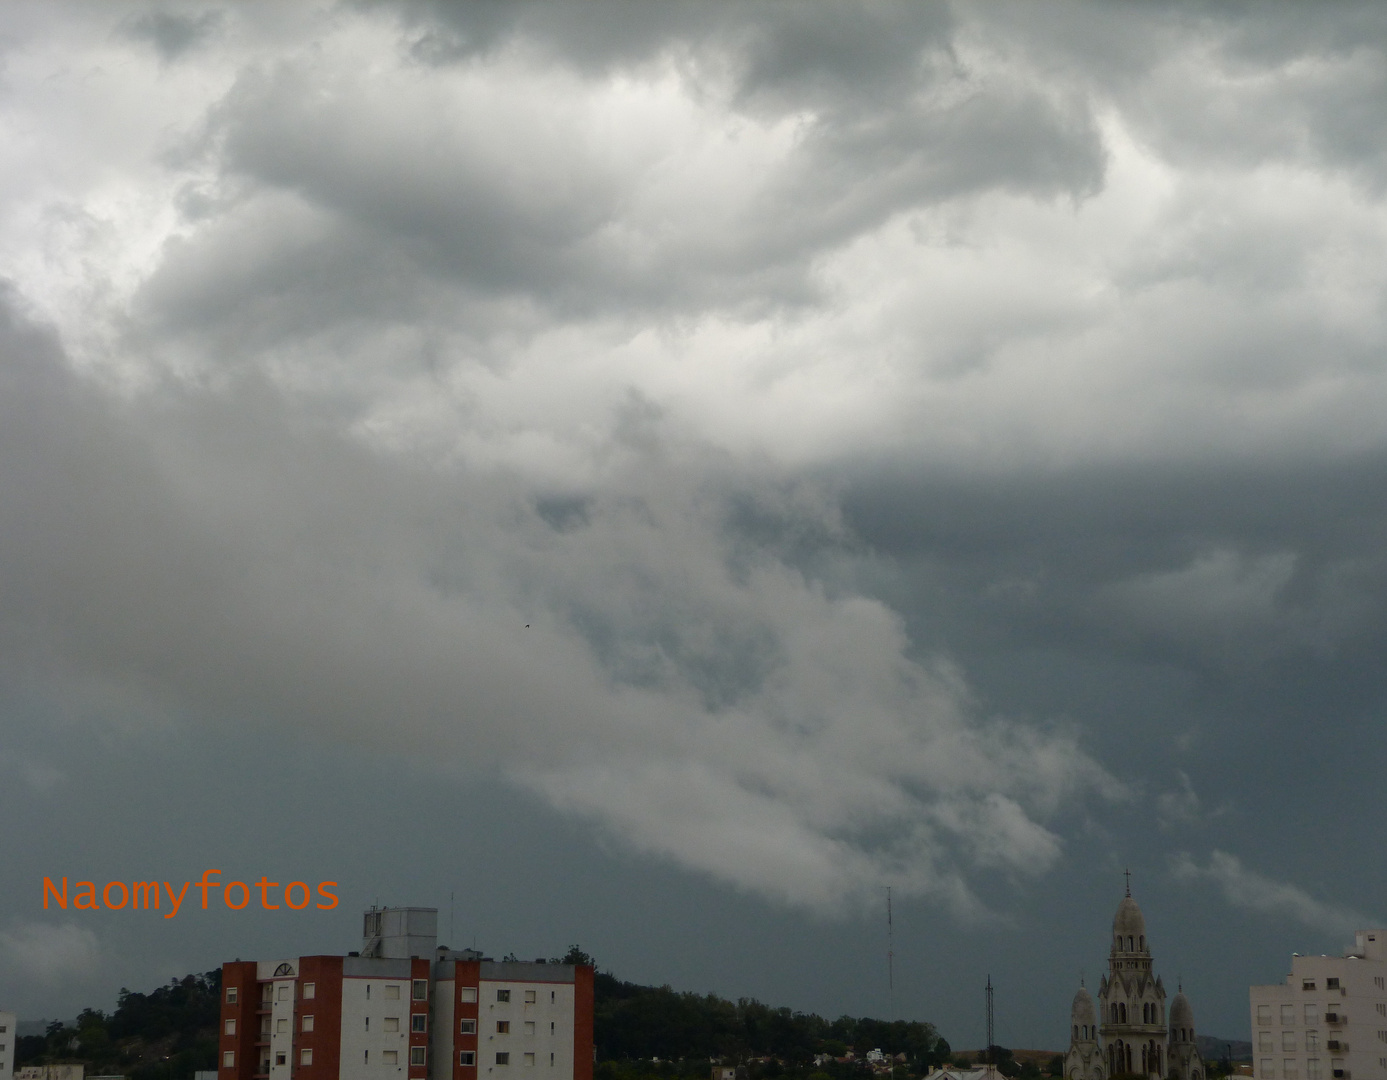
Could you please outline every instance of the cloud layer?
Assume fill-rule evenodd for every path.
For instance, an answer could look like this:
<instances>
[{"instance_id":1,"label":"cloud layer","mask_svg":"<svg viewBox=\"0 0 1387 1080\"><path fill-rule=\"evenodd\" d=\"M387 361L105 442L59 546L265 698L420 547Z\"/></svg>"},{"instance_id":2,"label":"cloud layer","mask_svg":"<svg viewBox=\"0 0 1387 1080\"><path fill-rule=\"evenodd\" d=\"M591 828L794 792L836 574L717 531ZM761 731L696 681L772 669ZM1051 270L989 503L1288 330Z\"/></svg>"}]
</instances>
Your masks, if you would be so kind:
<instances>
[{"instance_id":1,"label":"cloud layer","mask_svg":"<svg viewBox=\"0 0 1387 1080\"><path fill-rule=\"evenodd\" d=\"M1045 27L1026 8L871 4L611 6L401 4L270 10L22 9L7 47L1 273L8 277L0 397L0 576L9 680L133 721L226 724L251 715L361 744L378 737L455 769L495 771L631 846L781 902L837 913L894 886L976 914L979 880L1043 874L1064 856L1068 820L1145 790L1145 769L1090 740L1067 708L997 709L962 657L1003 639L1032 660L1045 649L1172 667L1211 683L1244 680L1267 665L1349 663L1382 639L1382 559L1370 525L1338 529L1363 477L1381 477L1385 435L1383 158L1344 118L1380 126L1366 105L1382 87L1381 28L1367 9L1327 34L1286 13L1264 33L1224 14L1060 8ZM1158 807L1170 827L1199 820L1188 776ZM1247 875L1220 855L1208 871L1226 889ZM1299 485L1325 500L1317 511L1282 495Z\"/></svg>"}]
</instances>

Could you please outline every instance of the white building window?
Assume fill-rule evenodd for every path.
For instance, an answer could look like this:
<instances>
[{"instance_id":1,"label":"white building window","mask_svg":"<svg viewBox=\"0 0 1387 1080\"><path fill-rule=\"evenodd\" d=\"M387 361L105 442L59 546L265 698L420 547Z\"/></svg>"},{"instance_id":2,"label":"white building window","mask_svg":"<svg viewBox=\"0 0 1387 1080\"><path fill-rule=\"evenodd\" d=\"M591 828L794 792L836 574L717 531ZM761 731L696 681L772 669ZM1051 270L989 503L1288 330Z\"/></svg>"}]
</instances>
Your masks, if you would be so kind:
<instances>
[{"instance_id":1,"label":"white building window","mask_svg":"<svg viewBox=\"0 0 1387 1080\"><path fill-rule=\"evenodd\" d=\"M1317 1057L1309 1057L1306 1063L1306 1080L1321 1080L1321 1073L1320 1062Z\"/></svg>"},{"instance_id":2,"label":"white building window","mask_svg":"<svg viewBox=\"0 0 1387 1080\"><path fill-rule=\"evenodd\" d=\"M400 1029L400 1022L399 1017L384 1017L384 1031L389 1032L398 1032Z\"/></svg>"},{"instance_id":3,"label":"white building window","mask_svg":"<svg viewBox=\"0 0 1387 1080\"><path fill-rule=\"evenodd\" d=\"M421 1046L410 1047L410 1064L413 1066L422 1066L426 1064L426 1047Z\"/></svg>"},{"instance_id":4,"label":"white building window","mask_svg":"<svg viewBox=\"0 0 1387 1080\"><path fill-rule=\"evenodd\" d=\"M1293 1058L1288 1058L1283 1060L1283 1076L1284 1080L1296 1080L1298 1075L1297 1060Z\"/></svg>"},{"instance_id":5,"label":"white building window","mask_svg":"<svg viewBox=\"0 0 1387 1080\"><path fill-rule=\"evenodd\" d=\"M400 1000L400 986L397 984L388 984L384 987L386 1000Z\"/></svg>"},{"instance_id":6,"label":"white building window","mask_svg":"<svg viewBox=\"0 0 1387 1080\"><path fill-rule=\"evenodd\" d=\"M1258 1025L1267 1026L1271 1025L1271 1006L1267 1004L1257 1005L1257 1021Z\"/></svg>"},{"instance_id":7,"label":"white building window","mask_svg":"<svg viewBox=\"0 0 1387 1080\"><path fill-rule=\"evenodd\" d=\"M276 1033L288 1033L288 1018L279 1018L276 1022Z\"/></svg>"},{"instance_id":8,"label":"white building window","mask_svg":"<svg viewBox=\"0 0 1387 1080\"><path fill-rule=\"evenodd\" d=\"M279 1001L285 1001L289 1000L289 992L290 988L289 984L280 984L277 989L277 997Z\"/></svg>"},{"instance_id":9,"label":"white building window","mask_svg":"<svg viewBox=\"0 0 1387 1080\"><path fill-rule=\"evenodd\" d=\"M384 1064L389 1065L398 1065L398 1051L392 1050L383 1051L384 1059Z\"/></svg>"},{"instance_id":10,"label":"white building window","mask_svg":"<svg viewBox=\"0 0 1387 1080\"><path fill-rule=\"evenodd\" d=\"M528 1036L532 1036L536 1034L536 1023L533 1021L526 1021L524 1024L524 1034Z\"/></svg>"},{"instance_id":11,"label":"white building window","mask_svg":"<svg viewBox=\"0 0 1387 1080\"><path fill-rule=\"evenodd\" d=\"M1289 1004L1283 1004L1280 1009L1281 1022L1282 1026L1290 1026L1295 1024L1295 1009L1293 1005Z\"/></svg>"},{"instance_id":12,"label":"white building window","mask_svg":"<svg viewBox=\"0 0 1387 1080\"><path fill-rule=\"evenodd\" d=\"M496 1021L496 1033L501 1034L506 1034L510 1033L510 1021L503 1021Z\"/></svg>"},{"instance_id":13,"label":"white building window","mask_svg":"<svg viewBox=\"0 0 1387 1080\"><path fill-rule=\"evenodd\" d=\"M316 993L316 984L313 982L305 982L302 987L302 998L305 1000L314 1000Z\"/></svg>"},{"instance_id":14,"label":"white building window","mask_svg":"<svg viewBox=\"0 0 1387 1080\"><path fill-rule=\"evenodd\" d=\"M1270 1031L1260 1031L1258 1034L1258 1050L1264 1052L1268 1052L1273 1049L1272 1036Z\"/></svg>"},{"instance_id":15,"label":"white building window","mask_svg":"<svg viewBox=\"0 0 1387 1080\"><path fill-rule=\"evenodd\" d=\"M310 1048L302 1048L300 1054L300 1065L311 1065L313 1061L313 1050Z\"/></svg>"},{"instance_id":16,"label":"white building window","mask_svg":"<svg viewBox=\"0 0 1387 1080\"><path fill-rule=\"evenodd\" d=\"M1295 1051L1296 1047L1295 1031L1282 1031L1281 1038L1281 1049L1286 1052L1290 1052Z\"/></svg>"},{"instance_id":17,"label":"white building window","mask_svg":"<svg viewBox=\"0 0 1387 1080\"><path fill-rule=\"evenodd\" d=\"M235 1055L234 1051L226 1051L223 1055L223 1068L234 1068L235 1062Z\"/></svg>"},{"instance_id":18,"label":"white building window","mask_svg":"<svg viewBox=\"0 0 1387 1080\"><path fill-rule=\"evenodd\" d=\"M498 989L496 992L496 1002L509 1002L511 999L511 993L510 989Z\"/></svg>"},{"instance_id":19,"label":"white building window","mask_svg":"<svg viewBox=\"0 0 1387 1080\"><path fill-rule=\"evenodd\" d=\"M459 1065L465 1067L474 1067L476 1062L475 1060L476 1056L475 1051L459 1051Z\"/></svg>"},{"instance_id":20,"label":"white building window","mask_svg":"<svg viewBox=\"0 0 1387 1080\"><path fill-rule=\"evenodd\" d=\"M532 1052L526 1052L523 1056L523 1063L525 1066L532 1067L535 1065L535 1054Z\"/></svg>"},{"instance_id":21,"label":"white building window","mask_svg":"<svg viewBox=\"0 0 1387 1080\"><path fill-rule=\"evenodd\" d=\"M1317 1023L1319 1013L1317 1003L1305 1003L1303 1009L1304 1022L1308 1025Z\"/></svg>"},{"instance_id":22,"label":"white building window","mask_svg":"<svg viewBox=\"0 0 1387 1080\"><path fill-rule=\"evenodd\" d=\"M275 1066L284 1066L287 1062L287 1056L286 1052L277 1052L275 1055Z\"/></svg>"},{"instance_id":23,"label":"white building window","mask_svg":"<svg viewBox=\"0 0 1387 1080\"><path fill-rule=\"evenodd\" d=\"M476 1025L476 1020L472 1018L464 1018L460 1020L459 1033L465 1035L475 1035L477 1030Z\"/></svg>"},{"instance_id":24,"label":"white building window","mask_svg":"<svg viewBox=\"0 0 1387 1080\"><path fill-rule=\"evenodd\" d=\"M301 1032L310 1032L314 1031L314 1015L310 1014L302 1016L301 1021Z\"/></svg>"},{"instance_id":25,"label":"white building window","mask_svg":"<svg viewBox=\"0 0 1387 1080\"><path fill-rule=\"evenodd\" d=\"M534 990L526 990L524 993L524 999L525 1003L535 1003L537 999L537 992Z\"/></svg>"},{"instance_id":26,"label":"white building window","mask_svg":"<svg viewBox=\"0 0 1387 1080\"><path fill-rule=\"evenodd\" d=\"M230 1035L234 1035L236 1032L236 1019L227 1019L225 1022L225 1034Z\"/></svg>"},{"instance_id":27,"label":"white building window","mask_svg":"<svg viewBox=\"0 0 1387 1080\"><path fill-rule=\"evenodd\" d=\"M478 992L477 987L469 986L460 987L459 994L459 1001L465 1003L475 1003L478 999Z\"/></svg>"},{"instance_id":28,"label":"white building window","mask_svg":"<svg viewBox=\"0 0 1387 1080\"><path fill-rule=\"evenodd\" d=\"M413 981L413 1000L418 1001L426 1001L428 997L428 981L425 979L417 979Z\"/></svg>"},{"instance_id":29,"label":"white building window","mask_svg":"<svg viewBox=\"0 0 1387 1080\"><path fill-rule=\"evenodd\" d=\"M1263 1058L1259 1060L1258 1077L1262 1080L1273 1080L1275 1075L1272 1058Z\"/></svg>"},{"instance_id":30,"label":"white building window","mask_svg":"<svg viewBox=\"0 0 1387 1080\"><path fill-rule=\"evenodd\" d=\"M236 1003L238 999L238 988L235 986L228 986L226 989L226 1003Z\"/></svg>"},{"instance_id":31,"label":"white building window","mask_svg":"<svg viewBox=\"0 0 1387 1080\"><path fill-rule=\"evenodd\" d=\"M495 1055L495 1064L498 1066L508 1066L509 1062L509 1052L497 1052Z\"/></svg>"},{"instance_id":32,"label":"white building window","mask_svg":"<svg viewBox=\"0 0 1387 1080\"><path fill-rule=\"evenodd\" d=\"M552 1067L555 1063L555 1053L551 1052L549 1056L550 1059L548 1064Z\"/></svg>"}]
</instances>

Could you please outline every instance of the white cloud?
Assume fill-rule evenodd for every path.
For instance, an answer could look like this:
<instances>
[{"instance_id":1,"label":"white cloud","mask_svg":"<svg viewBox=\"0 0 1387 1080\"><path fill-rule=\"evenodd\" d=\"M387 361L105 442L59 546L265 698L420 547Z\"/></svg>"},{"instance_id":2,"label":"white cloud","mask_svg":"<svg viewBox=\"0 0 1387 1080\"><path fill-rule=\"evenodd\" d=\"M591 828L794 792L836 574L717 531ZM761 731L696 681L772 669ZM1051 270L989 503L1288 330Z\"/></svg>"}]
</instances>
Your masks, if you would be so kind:
<instances>
[{"instance_id":1,"label":"white cloud","mask_svg":"<svg viewBox=\"0 0 1387 1080\"><path fill-rule=\"evenodd\" d=\"M54 924L35 921L17 921L0 933L0 955L4 955L8 969L51 988L70 982L90 982L99 971L101 950L95 933L72 923Z\"/></svg>"},{"instance_id":2,"label":"white cloud","mask_svg":"<svg viewBox=\"0 0 1387 1080\"><path fill-rule=\"evenodd\" d=\"M1215 849L1206 866L1201 866L1187 853L1179 853L1171 857L1170 866L1177 879L1188 881L1209 881L1218 886L1226 901L1235 907L1267 915L1293 920L1315 931L1334 934L1349 934L1358 929L1379 924L1365 916L1316 899L1297 886L1276 882L1245 868L1237 857Z\"/></svg>"}]
</instances>

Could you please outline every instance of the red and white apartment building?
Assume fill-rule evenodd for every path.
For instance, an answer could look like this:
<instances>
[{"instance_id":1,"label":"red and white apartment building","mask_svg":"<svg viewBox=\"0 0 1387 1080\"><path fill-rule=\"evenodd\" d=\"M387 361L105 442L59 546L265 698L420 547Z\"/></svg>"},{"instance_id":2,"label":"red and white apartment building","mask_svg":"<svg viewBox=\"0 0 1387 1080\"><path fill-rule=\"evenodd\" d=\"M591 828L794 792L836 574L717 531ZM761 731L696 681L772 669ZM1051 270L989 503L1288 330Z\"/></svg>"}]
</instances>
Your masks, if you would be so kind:
<instances>
[{"instance_id":1,"label":"red and white apartment building","mask_svg":"<svg viewBox=\"0 0 1387 1080\"><path fill-rule=\"evenodd\" d=\"M304 956L265 961L239 961L223 964L219 1080L591 1080L593 1068L593 967L582 965L491 960L474 951L436 947L437 910L424 908L387 908L365 912L363 949L344 956Z\"/></svg>"}]
</instances>

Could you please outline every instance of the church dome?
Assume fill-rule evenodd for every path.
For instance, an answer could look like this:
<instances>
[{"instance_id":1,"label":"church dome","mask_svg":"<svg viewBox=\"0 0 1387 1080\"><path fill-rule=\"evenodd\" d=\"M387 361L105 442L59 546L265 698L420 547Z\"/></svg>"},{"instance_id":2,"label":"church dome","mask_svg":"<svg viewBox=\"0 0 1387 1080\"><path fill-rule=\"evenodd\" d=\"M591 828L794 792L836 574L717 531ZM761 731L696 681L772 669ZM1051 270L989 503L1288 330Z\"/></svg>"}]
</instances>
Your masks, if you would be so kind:
<instances>
[{"instance_id":1,"label":"church dome","mask_svg":"<svg viewBox=\"0 0 1387 1080\"><path fill-rule=\"evenodd\" d=\"M1113 931L1115 939L1131 939L1133 944L1119 947L1131 951L1145 949L1145 927L1144 918L1135 900L1129 895L1124 897L1119 905L1113 921Z\"/></svg>"},{"instance_id":2,"label":"church dome","mask_svg":"<svg viewBox=\"0 0 1387 1080\"><path fill-rule=\"evenodd\" d=\"M1192 1031L1194 1027L1192 1009L1188 999L1182 992L1177 992L1171 1003L1169 1011L1169 1020L1171 1029L1187 1029Z\"/></svg>"},{"instance_id":3,"label":"church dome","mask_svg":"<svg viewBox=\"0 0 1387 1080\"><path fill-rule=\"evenodd\" d=\"M1071 1024L1076 1025L1087 1025L1090 1030L1096 1028L1097 1024L1095 1005L1092 998L1087 989L1081 986L1074 996L1071 1012Z\"/></svg>"}]
</instances>

